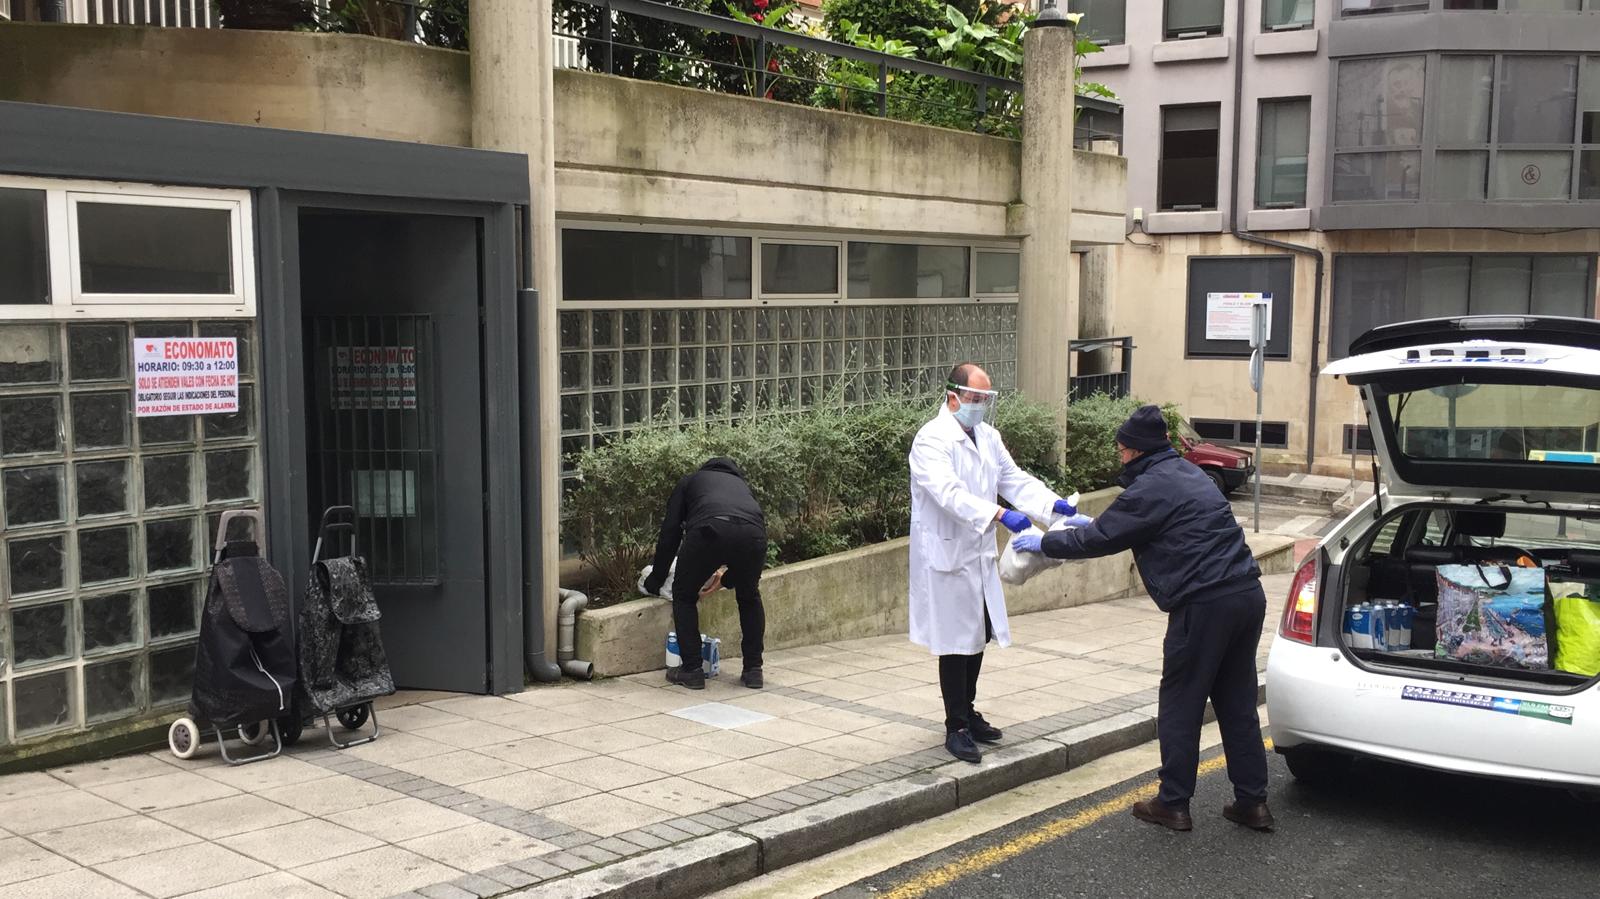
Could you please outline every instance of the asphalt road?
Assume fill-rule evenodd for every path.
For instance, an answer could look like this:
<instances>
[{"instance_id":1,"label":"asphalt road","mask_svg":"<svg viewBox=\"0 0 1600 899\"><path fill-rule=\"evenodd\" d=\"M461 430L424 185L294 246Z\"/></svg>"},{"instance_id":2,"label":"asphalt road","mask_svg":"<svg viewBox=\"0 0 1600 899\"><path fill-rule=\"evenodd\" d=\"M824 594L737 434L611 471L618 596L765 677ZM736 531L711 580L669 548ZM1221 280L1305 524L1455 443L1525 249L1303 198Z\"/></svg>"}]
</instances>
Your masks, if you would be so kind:
<instances>
[{"instance_id":1,"label":"asphalt road","mask_svg":"<svg viewBox=\"0 0 1600 899\"><path fill-rule=\"evenodd\" d=\"M1379 763L1361 763L1341 790L1317 790L1295 784L1279 756L1271 755L1272 805L1280 826L1272 833L1250 832L1220 818L1220 808L1232 794L1223 771L1214 766L1201 780L1194 805L1195 831L1182 835L1133 819L1125 809L1131 795L1155 781L1153 772L866 879L829 894L854 899L1112 897L1270 897L1274 899L1393 896L1414 899L1520 896L1593 896L1600 881L1600 805L1585 803L1560 790L1464 778Z\"/></svg>"}]
</instances>

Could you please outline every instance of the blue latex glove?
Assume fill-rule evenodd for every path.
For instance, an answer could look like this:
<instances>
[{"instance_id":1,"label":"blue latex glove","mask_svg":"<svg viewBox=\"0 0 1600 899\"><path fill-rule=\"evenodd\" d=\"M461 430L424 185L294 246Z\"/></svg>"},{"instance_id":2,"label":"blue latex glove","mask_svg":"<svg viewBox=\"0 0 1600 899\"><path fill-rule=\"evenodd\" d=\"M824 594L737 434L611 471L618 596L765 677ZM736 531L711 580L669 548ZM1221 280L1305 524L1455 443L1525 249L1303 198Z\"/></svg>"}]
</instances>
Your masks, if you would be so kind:
<instances>
[{"instance_id":1,"label":"blue latex glove","mask_svg":"<svg viewBox=\"0 0 1600 899\"><path fill-rule=\"evenodd\" d=\"M1078 528L1086 527L1093 523L1095 519L1091 516L1079 514L1073 514L1062 522L1062 526Z\"/></svg>"},{"instance_id":2,"label":"blue latex glove","mask_svg":"<svg viewBox=\"0 0 1600 899\"><path fill-rule=\"evenodd\" d=\"M1053 509L1054 513L1058 515L1069 516L1075 516L1077 513L1077 508L1068 499L1059 499L1054 502Z\"/></svg>"},{"instance_id":3,"label":"blue latex glove","mask_svg":"<svg viewBox=\"0 0 1600 899\"><path fill-rule=\"evenodd\" d=\"M1042 552L1042 537L1038 535L1024 534L1015 538L1011 544L1012 548L1018 552L1028 552L1037 553Z\"/></svg>"},{"instance_id":4,"label":"blue latex glove","mask_svg":"<svg viewBox=\"0 0 1600 899\"><path fill-rule=\"evenodd\" d=\"M1001 523L1008 529L1014 533L1019 533L1032 526L1032 521L1024 514L1015 510L1004 510L1000 518Z\"/></svg>"}]
</instances>

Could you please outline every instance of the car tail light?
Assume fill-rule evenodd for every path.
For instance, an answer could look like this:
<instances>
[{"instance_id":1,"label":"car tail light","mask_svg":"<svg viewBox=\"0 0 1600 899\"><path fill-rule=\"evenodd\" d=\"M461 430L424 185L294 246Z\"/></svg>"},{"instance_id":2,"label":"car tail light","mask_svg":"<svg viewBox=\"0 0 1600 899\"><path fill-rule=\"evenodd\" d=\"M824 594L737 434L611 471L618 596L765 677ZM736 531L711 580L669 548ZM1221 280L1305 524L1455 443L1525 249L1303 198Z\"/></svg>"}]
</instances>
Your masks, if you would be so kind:
<instances>
[{"instance_id":1,"label":"car tail light","mask_svg":"<svg viewBox=\"0 0 1600 899\"><path fill-rule=\"evenodd\" d=\"M1289 594L1279 632L1285 638L1308 644L1315 644L1313 624L1317 603L1317 557L1312 553L1296 572Z\"/></svg>"}]
</instances>

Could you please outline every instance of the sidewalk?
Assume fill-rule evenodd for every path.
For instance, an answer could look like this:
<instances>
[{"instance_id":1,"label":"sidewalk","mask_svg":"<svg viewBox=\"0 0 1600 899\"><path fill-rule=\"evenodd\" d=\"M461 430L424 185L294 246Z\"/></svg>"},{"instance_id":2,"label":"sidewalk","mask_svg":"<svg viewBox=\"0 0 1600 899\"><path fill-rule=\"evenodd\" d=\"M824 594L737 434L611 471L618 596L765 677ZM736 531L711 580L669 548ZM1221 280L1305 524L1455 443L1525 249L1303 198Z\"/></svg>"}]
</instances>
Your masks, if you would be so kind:
<instances>
[{"instance_id":1,"label":"sidewalk","mask_svg":"<svg viewBox=\"0 0 1600 899\"><path fill-rule=\"evenodd\" d=\"M530 895L573 896L623 893L688 894L694 877L709 883L780 866L1151 738L1165 618L1146 598L1138 597L1013 618L1014 646L986 655L978 706L1007 736L981 767L952 762L942 747L942 713L934 659L899 635L768 653L763 692L740 687L736 659L701 693L666 686L660 671L599 683L544 686L506 697L405 693L379 707L383 735L374 744L334 753L312 731L282 758L238 768L224 766L211 743L187 763L163 751L0 779L0 892L10 899L170 896L267 897L497 896L537 885ZM1290 575L1266 578L1269 610L1260 658L1264 661Z\"/></svg>"}]
</instances>

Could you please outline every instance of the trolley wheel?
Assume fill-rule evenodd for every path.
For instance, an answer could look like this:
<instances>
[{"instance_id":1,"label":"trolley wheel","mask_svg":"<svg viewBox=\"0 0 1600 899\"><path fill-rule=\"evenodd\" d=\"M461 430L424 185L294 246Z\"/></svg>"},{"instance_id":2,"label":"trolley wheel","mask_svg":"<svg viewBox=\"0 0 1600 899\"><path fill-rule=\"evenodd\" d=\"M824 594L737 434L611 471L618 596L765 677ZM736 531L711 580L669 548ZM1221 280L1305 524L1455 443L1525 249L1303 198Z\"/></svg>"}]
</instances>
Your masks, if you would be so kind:
<instances>
[{"instance_id":1,"label":"trolley wheel","mask_svg":"<svg viewBox=\"0 0 1600 899\"><path fill-rule=\"evenodd\" d=\"M201 742L201 734L196 724L192 719L186 717L176 720L169 728L168 736L169 748L176 758L186 760L191 758L196 754Z\"/></svg>"},{"instance_id":2,"label":"trolley wheel","mask_svg":"<svg viewBox=\"0 0 1600 899\"><path fill-rule=\"evenodd\" d=\"M341 725L350 730L358 730L367 722L370 716L370 703L337 710L336 714Z\"/></svg>"},{"instance_id":3,"label":"trolley wheel","mask_svg":"<svg viewBox=\"0 0 1600 899\"><path fill-rule=\"evenodd\" d=\"M303 733L304 722L297 708L289 714L277 719L280 739L284 747L292 746L299 741Z\"/></svg>"},{"instance_id":4,"label":"trolley wheel","mask_svg":"<svg viewBox=\"0 0 1600 899\"><path fill-rule=\"evenodd\" d=\"M265 741L270 734L270 728L267 720L238 726L238 738L246 745L253 746L259 745Z\"/></svg>"}]
</instances>

